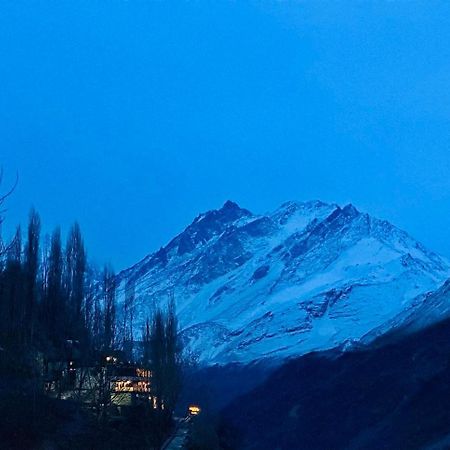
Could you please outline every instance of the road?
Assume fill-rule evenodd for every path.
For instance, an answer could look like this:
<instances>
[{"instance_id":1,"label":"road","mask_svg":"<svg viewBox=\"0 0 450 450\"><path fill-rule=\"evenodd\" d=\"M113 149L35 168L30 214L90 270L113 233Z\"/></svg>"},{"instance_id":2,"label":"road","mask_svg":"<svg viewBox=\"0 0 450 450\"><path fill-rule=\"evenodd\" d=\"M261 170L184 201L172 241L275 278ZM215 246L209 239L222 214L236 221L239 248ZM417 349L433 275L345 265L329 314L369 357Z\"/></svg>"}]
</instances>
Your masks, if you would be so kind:
<instances>
[{"instance_id":1,"label":"road","mask_svg":"<svg viewBox=\"0 0 450 450\"><path fill-rule=\"evenodd\" d=\"M184 449L189 430L190 418L185 418L181 419L177 419L178 423L175 430L173 434L165 443L162 447L162 450L180 450Z\"/></svg>"}]
</instances>

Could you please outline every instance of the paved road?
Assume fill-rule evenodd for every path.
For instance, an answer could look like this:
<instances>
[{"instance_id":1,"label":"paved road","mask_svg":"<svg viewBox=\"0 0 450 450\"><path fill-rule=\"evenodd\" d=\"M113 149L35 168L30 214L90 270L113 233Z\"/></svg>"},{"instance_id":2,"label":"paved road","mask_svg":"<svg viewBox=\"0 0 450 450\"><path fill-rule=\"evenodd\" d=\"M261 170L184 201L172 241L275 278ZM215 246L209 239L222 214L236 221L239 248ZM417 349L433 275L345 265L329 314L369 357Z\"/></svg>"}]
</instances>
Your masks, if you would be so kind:
<instances>
[{"instance_id":1,"label":"paved road","mask_svg":"<svg viewBox=\"0 0 450 450\"><path fill-rule=\"evenodd\" d=\"M183 450L185 447L185 443L188 435L189 417L184 419L179 419L178 424L174 433L166 442L163 446L161 450Z\"/></svg>"}]
</instances>

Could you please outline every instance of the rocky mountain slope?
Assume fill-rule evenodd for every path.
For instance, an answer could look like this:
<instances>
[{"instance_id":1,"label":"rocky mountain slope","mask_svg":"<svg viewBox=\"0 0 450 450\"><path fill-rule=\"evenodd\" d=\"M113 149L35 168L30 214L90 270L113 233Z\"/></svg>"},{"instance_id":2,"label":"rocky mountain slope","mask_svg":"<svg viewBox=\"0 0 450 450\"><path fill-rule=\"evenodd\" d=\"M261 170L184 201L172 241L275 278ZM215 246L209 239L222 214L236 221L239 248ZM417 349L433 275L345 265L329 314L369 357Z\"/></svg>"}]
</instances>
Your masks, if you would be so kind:
<instances>
[{"instance_id":1,"label":"rocky mountain slope","mask_svg":"<svg viewBox=\"0 0 450 450\"><path fill-rule=\"evenodd\" d=\"M450 275L450 267L447 261L425 248L407 234L389 223L360 212L352 205L342 207L317 201L301 203L288 202L270 214L256 215L228 200L221 208L200 215L167 245L118 275L119 301L123 302L131 285L136 292L135 327L138 331L157 304L165 304L171 292L175 296L181 327L189 350L203 363L249 362L266 358L284 358L343 345L379 334L386 323L391 327L426 297L426 293L437 289Z\"/></svg>"}]
</instances>

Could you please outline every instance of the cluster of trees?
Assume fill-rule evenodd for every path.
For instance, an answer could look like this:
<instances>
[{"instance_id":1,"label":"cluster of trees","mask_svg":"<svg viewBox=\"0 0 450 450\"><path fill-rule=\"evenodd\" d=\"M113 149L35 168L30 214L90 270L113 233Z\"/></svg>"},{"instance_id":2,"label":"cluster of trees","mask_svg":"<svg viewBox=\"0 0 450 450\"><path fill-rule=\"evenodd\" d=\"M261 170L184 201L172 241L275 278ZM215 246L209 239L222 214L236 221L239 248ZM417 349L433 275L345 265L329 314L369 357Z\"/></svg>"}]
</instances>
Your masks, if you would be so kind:
<instances>
[{"instance_id":1,"label":"cluster of trees","mask_svg":"<svg viewBox=\"0 0 450 450\"><path fill-rule=\"evenodd\" d=\"M135 288L132 281L127 281L122 311L117 311L116 296L116 276L108 265L101 271L95 269L89 264L82 234L77 222L69 230L64 243L59 227L49 236L42 236L40 218L36 210L31 210L27 227L24 233L19 226L13 238L6 242L0 237L0 397L5 386L21 380L19 391L24 392L24 380L33 388L32 398L43 394L42 372L47 363L53 361L67 361L76 343L79 365L88 367L115 351L120 350L130 359L151 371L152 401L139 418L146 420L142 425L142 434L149 435L149 427L153 427L153 434L158 446L164 439L172 424L172 416L181 386L181 348L179 343L174 298L170 299L167 310L157 310L142 331L142 350L138 356L137 348L133 349ZM34 422L39 416L39 402L33 401L33 408L30 413ZM1 221L1 206L7 196L0 197L0 225ZM106 400L100 403L105 406Z\"/></svg>"},{"instance_id":2,"label":"cluster of trees","mask_svg":"<svg viewBox=\"0 0 450 450\"><path fill-rule=\"evenodd\" d=\"M75 223L70 229L64 247L59 227L50 236L41 241L41 221L36 211L31 210L25 240L19 226L11 243L2 246L0 257L0 320L1 370L11 373L21 370L29 373L36 369L38 354L41 359L64 359L68 344L76 341L81 354L88 359L96 351L108 350L114 346L116 316L115 293L115 274L106 266L100 278L87 262L86 251L79 225Z\"/></svg>"},{"instance_id":3,"label":"cluster of trees","mask_svg":"<svg viewBox=\"0 0 450 450\"><path fill-rule=\"evenodd\" d=\"M147 319L142 337L143 351L143 356L142 361L144 366L152 372L151 382L152 388L154 409L158 422L158 429L163 430L169 428L172 417L181 389L181 373L182 361L181 359L182 351L178 337L178 330L174 298L172 294L168 303L167 311L163 311L159 309L155 311L152 320Z\"/></svg>"}]
</instances>

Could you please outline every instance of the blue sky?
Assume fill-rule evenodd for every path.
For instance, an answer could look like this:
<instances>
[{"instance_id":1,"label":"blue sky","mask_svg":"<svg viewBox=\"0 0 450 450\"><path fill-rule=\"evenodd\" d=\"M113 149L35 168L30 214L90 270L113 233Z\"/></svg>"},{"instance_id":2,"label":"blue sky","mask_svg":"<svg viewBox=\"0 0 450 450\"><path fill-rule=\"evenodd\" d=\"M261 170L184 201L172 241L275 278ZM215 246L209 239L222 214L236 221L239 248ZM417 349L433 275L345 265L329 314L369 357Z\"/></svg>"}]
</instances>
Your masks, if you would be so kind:
<instances>
[{"instance_id":1,"label":"blue sky","mask_svg":"<svg viewBox=\"0 0 450 450\"><path fill-rule=\"evenodd\" d=\"M228 198L257 213L272 209L284 201L318 199L341 203L352 202L361 209L391 221L437 251L450 256L450 18L450 4L430 1L333 1L263 2L199 1L195 2L105 1L10 1L0 3L0 161L9 183L17 170L21 181L8 206L5 234L18 222L24 223L31 204L40 211L46 232L59 223L66 229L75 218L80 222L91 256L99 262L110 261L119 270L167 242L200 212L220 206Z\"/></svg>"}]
</instances>

